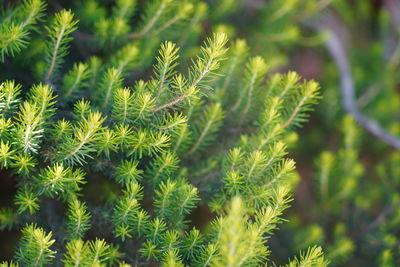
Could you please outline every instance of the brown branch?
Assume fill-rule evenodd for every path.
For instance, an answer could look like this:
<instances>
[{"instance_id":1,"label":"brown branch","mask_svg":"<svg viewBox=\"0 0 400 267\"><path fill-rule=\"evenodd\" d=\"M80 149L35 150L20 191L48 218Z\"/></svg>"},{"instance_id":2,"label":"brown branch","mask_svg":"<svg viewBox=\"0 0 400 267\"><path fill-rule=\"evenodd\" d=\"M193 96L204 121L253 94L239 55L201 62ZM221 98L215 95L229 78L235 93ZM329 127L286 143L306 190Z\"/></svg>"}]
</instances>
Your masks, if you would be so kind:
<instances>
[{"instance_id":1,"label":"brown branch","mask_svg":"<svg viewBox=\"0 0 400 267\"><path fill-rule=\"evenodd\" d=\"M400 151L400 139L387 132L379 123L362 113L357 105L353 78L350 65L347 58L343 43L339 37L338 30L331 26L328 20L315 26L320 31L329 31L329 37L326 43L327 49L334 61L339 71L342 97L342 103L344 108L362 127L387 144ZM343 27L339 28L344 31ZM339 23L337 20L335 23Z\"/></svg>"},{"instance_id":2,"label":"brown branch","mask_svg":"<svg viewBox=\"0 0 400 267\"><path fill-rule=\"evenodd\" d=\"M152 113L155 113L161 110L175 105L181 101L185 98L185 95L180 95L179 97L170 102L155 108L152 111Z\"/></svg>"}]
</instances>

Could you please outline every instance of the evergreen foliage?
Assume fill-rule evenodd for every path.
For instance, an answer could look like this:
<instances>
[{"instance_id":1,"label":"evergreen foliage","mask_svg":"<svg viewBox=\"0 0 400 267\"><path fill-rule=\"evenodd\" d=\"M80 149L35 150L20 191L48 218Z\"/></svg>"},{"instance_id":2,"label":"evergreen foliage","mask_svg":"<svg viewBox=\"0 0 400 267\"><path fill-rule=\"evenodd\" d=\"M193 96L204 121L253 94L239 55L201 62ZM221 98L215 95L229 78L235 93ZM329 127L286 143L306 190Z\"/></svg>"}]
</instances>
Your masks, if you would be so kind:
<instances>
[{"instance_id":1,"label":"evergreen foliage","mask_svg":"<svg viewBox=\"0 0 400 267\"><path fill-rule=\"evenodd\" d=\"M240 30L224 23L249 4L244 1L153 0L71 1L22 0L0 5L0 56L2 68L0 72L0 171L15 180L15 196L0 208L0 230L20 231L20 237L13 257L1 262L0 266L257 266L324 266L346 262L357 248L344 215L345 205L354 206L366 214L372 203L364 201L374 189L364 194L359 191L366 173L359 150L362 134L352 118L345 116L340 127L343 135L340 148L322 152L316 163L315 184L315 204L309 212L318 214L315 224L304 226L298 216L291 214L289 224L285 218L294 197L299 178L292 152L298 137L297 131L305 124L321 96L319 82L303 78L296 71L278 72L286 59L281 47L290 50L294 45L320 42L325 36L304 37L299 25L323 9L325 1L309 1L301 11L301 0L291 0L284 4L275 0L256 8L258 20L247 41L237 37ZM399 203L397 193L400 156L393 152L376 170L391 196L386 199L388 206ZM378 230L384 236L378 256L381 266L394 266L397 238L391 233L399 219L398 213ZM281 260L274 236L290 234L290 253ZM326 239L324 233L332 224L334 229ZM268 47L260 50L259 44L268 39ZM318 220L323 216L341 219L335 220Z\"/></svg>"}]
</instances>

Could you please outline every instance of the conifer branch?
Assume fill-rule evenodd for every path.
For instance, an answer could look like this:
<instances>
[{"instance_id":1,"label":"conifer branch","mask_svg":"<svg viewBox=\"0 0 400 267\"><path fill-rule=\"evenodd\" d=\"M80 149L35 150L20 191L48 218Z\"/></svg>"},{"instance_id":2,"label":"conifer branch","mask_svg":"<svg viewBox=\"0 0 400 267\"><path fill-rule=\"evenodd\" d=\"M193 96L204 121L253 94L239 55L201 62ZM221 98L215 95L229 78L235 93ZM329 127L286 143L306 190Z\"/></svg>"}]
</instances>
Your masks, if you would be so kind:
<instances>
[{"instance_id":1,"label":"conifer branch","mask_svg":"<svg viewBox=\"0 0 400 267\"><path fill-rule=\"evenodd\" d=\"M88 67L86 64L82 63L77 63L79 64L74 64L73 69L68 72L64 78L63 85L63 90L64 88L63 98L68 99L71 95L73 93L77 90L85 85L85 81L87 80L89 76L89 72Z\"/></svg>"},{"instance_id":2,"label":"conifer branch","mask_svg":"<svg viewBox=\"0 0 400 267\"><path fill-rule=\"evenodd\" d=\"M175 15L158 28L153 31L152 35L156 36L171 26L175 24L180 20L190 15L193 8L193 4L189 3L185 3L181 6L180 6Z\"/></svg>"},{"instance_id":3,"label":"conifer branch","mask_svg":"<svg viewBox=\"0 0 400 267\"><path fill-rule=\"evenodd\" d=\"M55 241L52 237L52 233L51 232L47 234L43 229L38 227L34 224L30 224L25 226L22 230L22 238L19 245L19 249L16 258L18 263L25 266L41 266L52 263L54 256L56 252L51 250L50 248Z\"/></svg>"},{"instance_id":4,"label":"conifer branch","mask_svg":"<svg viewBox=\"0 0 400 267\"><path fill-rule=\"evenodd\" d=\"M233 27L223 24L216 27L203 23L209 5L209 22L220 21L216 14L228 16L241 5L241 1L224 0L220 3L170 0L153 0L141 7L143 1L121 0L106 4L96 0L84 1L73 9L80 21L80 32L72 11L63 9L61 3L50 1L56 12L50 11L43 28L36 26L44 14L44 2L40 0L22 0L21 4L4 8L1 16L0 37L0 56L5 57L21 54L17 59L7 59L12 68L1 74L23 77L22 85L41 78L45 81L24 89L16 81L6 80L0 83L0 173L6 173L6 182L15 177L17 190L13 200L16 208L0 207L0 230L16 228L25 222L37 221L41 227L31 223L24 226L14 262L1 263L0 266L117 266L124 267L154 264L164 266L260 266L270 262L268 240L283 220L282 215L289 206L292 191L298 177L293 160L286 158L285 140L291 141L295 127L305 122L309 112L318 99L318 85L314 82L300 82L300 76L295 73L266 75L269 66L258 55L247 60L249 49L246 41L240 39L232 43L228 53L226 33L237 35ZM349 121L345 121L346 136L340 163L349 171L345 177L358 177L355 144L357 132ZM321 251L313 248L289 264L305 264L324 263ZM294 2L287 7L275 3L272 14L285 27ZM181 64L178 71L179 48L172 41L164 41L157 51L157 46L165 36L185 45ZM345 199L351 190L351 184L336 194L327 194L333 201ZM194 47L204 31L209 28L217 31L199 47ZM199 210L206 221L201 231L191 226ZM346 245L346 254L350 250L345 238L335 242L329 255L334 255L341 243ZM217 214L214 219L201 213L205 204ZM67 58L72 37L85 36L74 42L75 47ZM225 119L225 110L234 110L236 118ZM113 243L95 237L99 232ZM197 50L199 54L188 62L187 58ZM281 58L271 57L271 67ZM1 39L11 35L10 43ZM275 54L275 46L267 54ZM95 239L86 240L87 233ZM54 233L45 231L49 226ZM330 185L329 176L324 183Z\"/></svg>"},{"instance_id":5,"label":"conifer branch","mask_svg":"<svg viewBox=\"0 0 400 267\"><path fill-rule=\"evenodd\" d=\"M186 98L188 96L182 95L178 97L172 101L163 105L156 107L151 111L154 113L159 112L159 111L164 109L167 108L174 106Z\"/></svg>"},{"instance_id":6,"label":"conifer branch","mask_svg":"<svg viewBox=\"0 0 400 267\"><path fill-rule=\"evenodd\" d=\"M68 43L73 39L67 36L78 28L74 26L79 22L73 19L73 14L68 10L62 10L55 15L54 23L52 27L46 27L50 37L50 39L47 44L47 56L46 56L48 67L44 80L44 84L49 84L54 71L58 69L59 65L62 63L63 57L67 54L68 47Z\"/></svg>"},{"instance_id":7,"label":"conifer branch","mask_svg":"<svg viewBox=\"0 0 400 267\"><path fill-rule=\"evenodd\" d=\"M68 137L68 141L61 144L56 155L59 162L65 162L70 165L77 163L81 165L85 162L85 157L92 157L88 154L93 151L93 147L89 145L96 139L96 135L105 119L99 112L90 112L87 118L82 118L82 119L74 130L74 137Z\"/></svg>"},{"instance_id":8,"label":"conifer branch","mask_svg":"<svg viewBox=\"0 0 400 267\"><path fill-rule=\"evenodd\" d=\"M260 81L260 79L262 79L266 72L268 68L264 61L261 57L256 57L251 59L246 67L246 71L248 72L246 75L246 79L248 79L248 84L246 85L247 91L247 93L246 104L239 117L239 125L242 125L243 122L248 113L251 106L254 90L256 89L255 87L259 85Z\"/></svg>"},{"instance_id":9,"label":"conifer branch","mask_svg":"<svg viewBox=\"0 0 400 267\"><path fill-rule=\"evenodd\" d=\"M319 89L319 85L315 82L313 81L309 81L303 85L300 91L300 93L302 96L297 102L296 106L291 113L289 118L282 124L282 128L286 128L296 120L301 120L301 113L300 115L301 110L307 110L307 105L311 105L310 104L315 102L315 100L319 97L318 93Z\"/></svg>"},{"instance_id":10,"label":"conifer branch","mask_svg":"<svg viewBox=\"0 0 400 267\"><path fill-rule=\"evenodd\" d=\"M183 94L182 94L170 102L154 108L151 112L155 113L166 108L172 107L176 105L185 99L192 96L197 94L199 90L204 88L201 84L203 80L209 76L214 71L218 69L220 61L227 50L224 46L226 45L227 39L226 35L221 33L222 34L214 34L213 38L206 41L204 46L201 49L201 55L197 57L197 58L189 73L191 83L185 86ZM178 81L178 85L183 83Z\"/></svg>"},{"instance_id":11,"label":"conifer branch","mask_svg":"<svg viewBox=\"0 0 400 267\"><path fill-rule=\"evenodd\" d=\"M156 6L158 7L153 9L157 11L148 19L148 20L146 24L143 26L142 30L136 33L132 33L128 35L128 38L139 38L145 36L154 25L163 13L167 6L172 0L160 0L159 6ZM149 5L148 9L152 8ZM147 11L150 12L152 11Z\"/></svg>"},{"instance_id":12,"label":"conifer branch","mask_svg":"<svg viewBox=\"0 0 400 267\"><path fill-rule=\"evenodd\" d=\"M30 32L36 29L35 24L43 17L46 4L41 0L24 0L19 7L14 10L14 15L4 18L0 25L0 60L3 62L6 56L10 56L14 57L15 55L20 53L23 48L25 48L30 40Z\"/></svg>"},{"instance_id":13,"label":"conifer branch","mask_svg":"<svg viewBox=\"0 0 400 267\"><path fill-rule=\"evenodd\" d=\"M68 219L67 228L69 234L69 238L72 240L79 238L82 238L86 230L87 231L90 227L90 222L91 216L87 211L86 205L78 200L77 199L73 199L69 204L69 208L67 214Z\"/></svg>"},{"instance_id":14,"label":"conifer branch","mask_svg":"<svg viewBox=\"0 0 400 267\"><path fill-rule=\"evenodd\" d=\"M166 42L161 45L159 54L161 54L157 58L157 65L155 66L155 70L159 80L159 87L155 98L155 102L157 102L159 98L164 91L165 83L170 77L174 75L173 69L178 64L174 63L178 58L178 48L176 48L176 45L170 42Z\"/></svg>"},{"instance_id":15,"label":"conifer branch","mask_svg":"<svg viewBox=\"0 0 400 267\"><path fill-rule=\"evenodd\" d=\"M237 68L244 60L247 57L249 48L245 40L243 39L238 39L234 41L235 42L231 45L230 52L230 56L228 59L228 67L225 75L223 84L220 91L224 92L226 91L231 83L231 82L234 77L234 73L237 69Z\"/></svg>"},{"instance_id":16,"label":"conifer branch","mask_svg":"<svg viewBox=\"0 0 400 267\"><path fill-rule=\"evenodd\" d=\"M187 154L188 155L190 155L197 151L199 147L208 141L210 141L208 139L212 138L212 134L216 132L219 128L221 124L221 120L223 119L224 115L220 103L216 103L207 107L204 113L204 121L200 124L205 124L200 126L202 127L202 128L200 133L194 144Z\"/></svg>"}]
</instances>

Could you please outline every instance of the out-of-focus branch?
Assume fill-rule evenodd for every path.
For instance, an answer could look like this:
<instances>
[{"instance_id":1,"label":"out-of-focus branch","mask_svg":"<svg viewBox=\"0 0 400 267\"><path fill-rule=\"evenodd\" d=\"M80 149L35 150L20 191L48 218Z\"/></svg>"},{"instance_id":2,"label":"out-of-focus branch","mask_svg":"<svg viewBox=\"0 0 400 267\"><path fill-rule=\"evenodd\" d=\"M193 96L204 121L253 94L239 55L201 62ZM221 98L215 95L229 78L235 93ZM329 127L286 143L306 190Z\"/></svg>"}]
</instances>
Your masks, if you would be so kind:
<instances>
[{"instance_id":1,"label":"out-of-focus branch","mask_svg":"<svg viewBox=\"0 0 400 267\"><path fill-rule=\"evenodd\" d=\"M343 43L339 37L338 29L335 27L330 27L329 22L326 21L318 24L316 28L321 31L328 31L329 36L326 42L326 46L328 51L336 64L340 74L340 81L342 97L342 103L345 110L365 129L375 136L394 148L400 151L400 139L387 132L379 123L363 114L360 110L357 104L352 73L350 65L348 61L345 49ZM343 29L345 28L341 27L339 28Z\"/></svg>"},{"instance_id":2,"label":"out-of-focus branch","mask_svg":"<svg viewBox=\"0 0 400 267\"><path fill-rule=\"evenodd\" d=\"M374 84L372 85L366 89L366 91L358 98L357 102L358 106L362 109L364 107L369 103L376 97L379 92L381 88L376 84Z\"/></svg>"},{"instance_id":3,"label":"out-of-focus branch","mask_svg":"<svg viewBox=\"0 0 400 267\"><path fill-rule=\"evenodd\" d=\"M298 21L302 21L306 20L319 13L331 4L333 0L321 0L317 2L316 5L315 9L312 10L312 12L301 13L298 17Z\"/></svg>"},{"instance_id":4,"label":"out-of-focus branch","mask_svg":"<svg viewBox=\"0 0 400 267\"><path fill-rule=\"evenodd\" d=\"M389 42L387 43L391 44L388 55L388 67L391 69L395 69L399 66L400 62L400 25L400 2L397 0L385 0L384 5L387 11L390 16L392 27L389 29L393 32L390 32L388 38Z\"/></svg>"},{"instance_id":5,"label":"out-of-focus branch","mask_svg":"<svg viewBox=\"0 0 400 267\"><path fill-rule=\"evenodd\" d=\"M398 27L400 24L400 2L397 0L385 0L384 3L385 6L390 15L392 21L395 27Z\"/></svg>"}]
</instances>

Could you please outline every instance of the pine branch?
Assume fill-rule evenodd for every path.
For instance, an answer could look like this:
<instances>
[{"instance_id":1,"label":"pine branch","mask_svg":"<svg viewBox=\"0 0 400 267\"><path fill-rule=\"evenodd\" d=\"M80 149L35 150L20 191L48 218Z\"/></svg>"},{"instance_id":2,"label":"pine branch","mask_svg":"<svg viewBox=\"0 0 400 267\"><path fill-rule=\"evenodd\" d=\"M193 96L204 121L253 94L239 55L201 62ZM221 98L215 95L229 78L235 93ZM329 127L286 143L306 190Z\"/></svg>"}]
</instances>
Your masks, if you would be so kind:
<instances>
[{"instance_id":1,"label":"pine branch","mask_svg":"<svg viewBox=\"0 0 400 267\"><path fill-rule=\"evenodd\" d=\"M68 220L67 225L67 229L69 236L69 240L74 240L83 237L84 233L90 228L90 222L91 216L88 212L85 204L76 199L72 199L69 203L69 208L67 214Z\"/></svg>"},{"instance_id":2,"label":"pine branch","mask_svg":"<svg viewBox=\"0 0 400 267\"><path fill-rule=\"evenodd\" d=\"M86 81L89 77L89 73L88 66L84 63L77 63L79 64L74 64L73 68L64 76L62 89L63 87L63 92L62 97L65 99L69 99L71 95L86 85Z\"/></svg>"},{"instance_id":3,"label":"pine branch","mask_svg":"<svg viewBox=\"0 0 400 267\"><path fill-rule=\"evenodd\" d=\"M166 42L161 45L161 47L159 52L159 56L155 59L157 60L157 64L154 68L155 73L158 80L159 87L158 88L155 100L157 102L164 90L164 87L169 85L165 83L175 74L174 69L177 65L175 62L179 57L177 53L179 51L175 44L170 42Z\"/></svg>"},{"instance_id":4,"label":"pine branch","mask_svg":"<svg viewBox=\"0 0 400 267\"><path fill-rule=\"evenodd\" d=\"M21 52L27 45L31 38L31 32L37 29L35 25L44 15L45 6L46 6L45 2L41 0L24 0L14 11L14 15L9 18L10 19L5 18L0 24L0 56L2 63L7 55L13 57Z\"/></svg>"},{"instance_id":5,"label":"pine branch","mask_svg":"<svg viewBox=\"0 0 400 267\"><path fill-rule=\"evenodd\" d=\"M268 69L268 68L264 61L261 57L257 57L250 59L246 67L246 71L245 78L247 80L247 84L245 86L247 90L246 104L239 117L239 125L241 125L246 117L250 109L254 92L260 84L262 80ZM238 101L242 99L243 98L239 98Z\"/></svg>"},{"instance_id":6,"label":"pine branch","mask_svg":"<svg viewBox=\"0 0 400 267\"><path fill-rule=\"evenodd\" d=\"M165 30L188 16L193 8L192 4L187 2L179 3L173 0L156 0L148 4L148 5L144 12L144 15L142 19L142 25L140 26L141 30L137 32L131 33L127 35L127 38L132 39L142 38L151 35L158 35ZM169 20L165 18L170 17Z\"/></svg>"},{"instance_id":7,"label":"pine branch","mask_svg":"<svg viewBox=\"0 0 400 267\"><path fill-rule=\"evenodd\" d=\"M308 107L316 102L314 101L319 98L319 86L316 82L312 81L308 81L310 82L305 83L300 90L299 94L296 98L297 105L295 107L291 112L291 113L288 119L282 124L282 128L285 128L292 124L295 125L304 120L304 116L302 113L302 109L304 113L304 111L308 111Z\"/></svg>"},{"instance_id":8,"label":"pine branch","mask_svg":"<svg viewBox=\"0 0 400 267\"><path fill-rule=\"evenodd\" d=\"M112 96L113 96L116 89L121 87L122 81L121 72L118 70L114 68L109 68L111 69L107 69L106 73L104 75L100 85L101 99L102 103L101 106L103 109L108 106L111 101L112 103Z\"/></svg>"},{"instance_id":9,"label":"pine branch","mask_svg":"<svg viewBox=\"0 0 400 267\"><path fill-rule=\"evenodd\" d=\"M204 83L213 76L213 72L219 68L219 64L223 56L227 50L225 47L226 41L227 43L227 38L225 34L214 34L213 38L206 41L203 47L201 47L201 55L197 57L196 61L194 63L189 72L189 82L187 86L182 78L178 76L174 79L178 89L179 88L183 90L182 94L171 101L167 103L160 106L154 108L151 112L155 113L167 108L172 107L178 104L182 101L188 98L196 96L202 89L206 89L207 87Z\"/></svg>"},{"instance_id":10,"label":"pine branch","mask_svg":"<svg viewBox=\"0 0 400 267\"><path fill-rule=\"evenodd\" d=\"M29 211L29 214L34 214L39 208L39 206L38 201L39 201L38 197L36 193L32 192L32 189L27 186L24 187L19 189L19 190L15 198L14 203L19 206L18 211L16 211L20 214L27 210Z\"/></svg>"},{"instance_id":11,"label":"pine branch","mask_svg":"<svg viewBox=\"0 0 400 267\"><path fill-rule=\"evenodd\" d=\"M25 225L15 260L3 264L25 266L119 266L124 267L157 264L161 266L255 266L270 263L268 241L283 219L282 214L289 206L292 191L298 178L294 161L288 158L284 141L292 138L294 127L302 124L318 98L318 86L314 81L300 82L300 76L293 72L265 77L269 67L260 56L253 57L244 65L249 53L247 42L240 39L232 43L228 53L226 31L233 36L237 33L216 15L228 16L240 7L242 1L225 0L220 3L170 0L153 0L143 6L137 0L118 0L113 4L90 0L74 7L74 12L81 20L79 33L73 11L66 10L55 0L49 2L58 13L42 29L36 26L43 14L44 3L39 0L23 0L21 4L4 8L0 36L9 36L8 30L15 31L10 44L0 39L0 52L4 57L21 53L17 60L10 60L12 70L1 74L24 78L21 85L44 76L44 84L33 85L30 90L23 89L17 82L6 80L0 84L0 170L16 178L15 208L0 208L0 230L16 228L26 221L39 221L45 229L32 224ZM356 146L357 132L349 121L342 126L348 133L338 159L342 176L350 181L349 176L359 177ZM290 263L308 265L325 264L321 254L316 248ZM207 219L201 231L190 226L198 211L203 215L204 204L218 215ZM281 9L281 3L274 6L276 23L287 24L287 16L294 12L293 3ZM207 28L216 29L216 33L199 47L194 46ZM178 70L179 48L172 41L164 41L157 52L157 45L165 38L183 43L182 62ZM334 201L347 198L352 187L341 184L344 189L334 196ZM278 51L273 45L266 55L271 55L271 66L276 66ZM331 255L340 254L336 247L348 240L335 238ZM234 110L236 123L225 119L225 110ZM77 37L76 48L67 56L72 37ZM113 239L113 244L97 237L99 230L104 237ZM190 62L186 61L196 50L200 52ZM204 24L208 6L211 20ZM55 234L44 232L49 225ZM31 70L25 77L19 70ZM96 239L84 240L87 233ZM52 88L62 96L58 100ZM276 33L287 38L290 33ZM34 29L40 33L32 38ZM61 252L56 256L53 246ZM27 45L30 51L21 51ZM65 60L70 66L62 66ZM217 20L222 25L213 25ZM232 124L240 127L232 129Z\"/></svg>"},{"instance_id":12,"label":"pine branch","mask_svg":"<svg viewBox=\"0 0 400 267\"><path fill-rule=\"evenodd\" d=\"M222 119L224 118L224 113L222 110L220 103L214 103L216 104L209 105L206 109L203 116L201 116L205 119L201 121L199 126L198 126L196 134L197 134L196 141L192 147L187 154L188 155L192 154L199 149L200 146L205 146L215 138L213 135L218 131L222 123Z\"/></svg>"},{"instance_id":13,"label":"pine branch","mask_svg":"<svg viewBox=\"0 0 400 267\"><path fill-rule=\"evenodd\" d=\"M46 58L46 63L48 64L48 68L44 79L44 83L49 84L51 80L53 73L58 70L63 61L63 57L67 56L69 45L68 47L68 43L73 39L69 35L78 28L74 26L79 22L73 19L74 15L68 10L62 10L56 14L52 27L46 27L50 39L47 43Z\"/></svg>"},{"instance_id":14,"label":"pine branch","mask_svg":"<svg viewBox=\"0 0 400 267\"><path fill-rule=\"evenodd\" d=\"M65 266L71 267L76 266L88 266L90 263L90 253L89 243L85 242L80 239L76 239L67 243L66 248L66 252L64 255L63 264L64 262Z\"/></svg>"},{"instance_id":15,"label":"pine branch","mask_svg":"<svg viewBox=\"0 0 400 267\"><path fill-rule=\"evenodd\" d=\"M12 112L15 107L15 105L19 103L20 101L21 100L17 97L20 95L21 91L21 85L15 83L15 81L6 81L0 84L0 110L2 115L9 115L6 113L8 113Z\"/></svg>"},{"instance_id":16,"label":"pine branch","mask_svg":"<svg viewBox=\"0 0 400 267\"><path fill-rule=\"evenodd\" d=\"M53 262L54 255L56 252L51 250L50 248L55 241L52 237L52 233L51 232L47 234L43 229L38 227L34 224L30 224L25 226L22 230L22 237L19 244L19 249L16 255L16 261L24 266L42 266Z\"/></svg>"},{"instance_id":17,"label":"pine branch","mask_svg":"<svg viewBox=\"0 0 400 267\"><path fill-rule=\"evenodd\" d=\"M327 266L329 262L323 258L325 257L324 256L321 247L314 246L314 247L309 248L305 253L303 252L300 253L300 257L293 260L287 265L285 265L285 267L316 266Z\"/></svg>"},{"instance_id":18,"label":"pine branch","mask_svg":"<svg viewBox=\"0 0 400 267\"><path fill-rule=\"evenodd\" d=\"M55 151L56 155L55 156L58 161L67 163L69 165L79 164L82 165L85 161L86 156L90 158L90 152L94 152L93 142L97 139L101 126L105 119L99 112L90 112L87 118L82 118L78 125L74 127L74 131L73 136L69 136L67 140L63 143L59 145L58 149Z\"/></svg>"}]
</instances>

